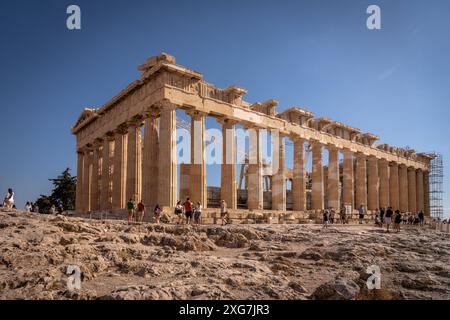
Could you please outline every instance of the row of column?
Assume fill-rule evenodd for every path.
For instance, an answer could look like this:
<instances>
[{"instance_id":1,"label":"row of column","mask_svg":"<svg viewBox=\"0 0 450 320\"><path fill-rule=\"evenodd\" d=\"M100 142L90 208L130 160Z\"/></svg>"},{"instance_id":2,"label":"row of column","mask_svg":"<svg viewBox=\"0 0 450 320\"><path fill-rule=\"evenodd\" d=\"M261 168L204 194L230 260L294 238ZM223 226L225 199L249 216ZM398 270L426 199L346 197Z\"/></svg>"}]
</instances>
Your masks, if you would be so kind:
<instances>
[{"instance_id":1,"label":"row of column","mask_svg":"<svg viewBox=\"0 0 450 320\"><path fill-rule=\"evenodd\" d=\"M109 210L125 208L127 200L141 201L148 205L175 206L177 199L176 106L166 103L159 110L146 113L142 118L129 122L102 139L97 140L90 146L78 152L78 177L76 201L77 210L82 211ZM311 210L322 210L325 206L325 193L328 200L328 207L339 208L343 205L350 205L355 209L362 204L369 210L390 206L403 212L428 211L428 173L384 160L358 153L356 155L348 149L343 150L342 188L340 181L339 148L331 145L327 146L329 156L327 176L324 176L323 153L323 145L317 141L310 141L312 153L312 171ZM179 196L190 195L192 201L199 201L205 209L207 202L205 144L205 114L197 111L188 112L192 119L191 132L191 163L180 174L180 182L185 191ZM235 128L236 122L228 119L221 119L223 138L223 156L221 170L221 198L226 201L230 209L237 209L236 160L236 143ZM248 209L263 209L263 178L261 129L253 127L249 132L250 136L248 175ZM295 211L307 211L306 198L306 186L307 182L304 138L292 137L294 144L294 159L292 187L293 207ZM284 135L279 135L279 149L274 150L274 157L278 157L279 169L272 177L272 210L286 210L285 148ZM141 126L144 122L144 139L142 148Z\"/></svg>"}]
</instances>

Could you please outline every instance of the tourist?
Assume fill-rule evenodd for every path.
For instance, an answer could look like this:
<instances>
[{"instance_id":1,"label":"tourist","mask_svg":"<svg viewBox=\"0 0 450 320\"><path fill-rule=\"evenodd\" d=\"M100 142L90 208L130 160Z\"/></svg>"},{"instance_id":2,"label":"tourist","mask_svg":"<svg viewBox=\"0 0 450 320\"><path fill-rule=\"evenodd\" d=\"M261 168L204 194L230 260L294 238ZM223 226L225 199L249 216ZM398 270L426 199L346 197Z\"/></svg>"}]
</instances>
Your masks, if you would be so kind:
<instances>
[{"instance_id":1,"label":"tourist","mask_svg":"<svg viewBox=\"0 0 450 320\"><path fill-rule=\"evenodd\" d=\"M361 204L358 210L359 214L359 224L363 224L364 218L366 212L365 207L363 204Z\"/></svg>"},{"instance_id":2,"label":"tourist","mask_svg":"<svg viewBox=\"0 0 450 320\"><path fill-rule=\"evenodd\" d=\"M186 224L190 224L192 219L192 202L191 202L189 197L187 197L187 198L183 205L186 219Z\"/></svg>"},{"instance_id":3,"label":"tourist","mask_svg":"<svg viewBox=\"0 0 450 320\"><path fill-rule=\"evenodd\" d=\"M174 212L175 214L178 218L178 222L179 224L183 222L183 207L180 200L178 200L176 205L175 208Z\"/></svg>"},{"instance_id":4,"label":"tourist","mask_svg":"<svg viewBox=\"0 0 450 320\"><path fill-rule=\"evenodd\" d=\"M63 214L64 210L62 205L61 203L58 207L58 214L64 215Z\"/></svg>"},{"instance_id":5,"label":"tourist","mask_svg":"<svg viewBox=\"0 0 450 320\"><path fill-rule=\"evenodd\" d=\"M396 214L394 220L395 225L393 226L395 226L395 230L398 232L400 232L400 227L402 220L402 216L399 210L396 210L395 213Z\"/></svg>"},{"instance_id":6,"label":"tourist","mask_svg":"<svg viewBox=\"0 0 450 320\"><path fill-rule=\"evenodd\" d=\"M228 224L228 213L227 204L225 200L222 200L221 202L220 211L222 223L222 226Z\"/></svg>"},{"instance_id":7,"label":"tourist","mask_svg":"<svg viewBox=\"0 0 450 320\"><path fill-rule=\"evenodd\" d=\"M384 223L385 209L383 206L381 209L380 207L380 215L381 225L385 224Z\"/></svg>"},{"instance_id":8,"label":"tourist","mask_svg":"<svg viewBox=\"0 0 450 320\"><path fill-rule=\"evenodd\" d=\"M4 200L3 206L8 209L14 208L14 193L12 189L13 188L9 188L5 197Z\"/></svg>"},{"instance_id":9,"label":"tourist","mask_svg":"<svg viewBox=\"0 0 450 320\"><path fill-rule=\"evenodd\" d=\"M333 207L330 207L329 216L329 222L330 224L334 224L335 213L335 209L334 211Z\"/></svg>"},{"instance_id":10,"label":"tourist","mask_svg":"<svg viewBox=\"0 0 450 320\"><path fill-rule=\"evenodd\" d=\"M387 207L389 208L386 211L384 221L386 225L387 229L387 233L389 233L390 226L393 213L393 211L391 207Z\"/></svg>"},{"instance_id":11,"label":"tourist","mask_svg":"<svg viewBox=\"0 0 450 320\"><path fill-rule=\"evenodd\" d=\"M194 210L194 223L196 224L200 224L201 221L202 207L200 202L197 202L197 203Z\"/></svg>"},{"instance_id":12,"label":"tourist","mask_svg":"<svg viewBox=\"0 0 450 320\"><path fill-rule=\"evenodd\" d=\"M379 227L382 227L382 223L381 220L380 215L381 214L377 213L375 215L375 225Z\"/></svg>"},{"instance_id":13,"label":"tourist","mask_svg":"<svg viewBox=\"0 0 450 320\"><path fill-rule=\"evenodd\" d=\"M419 219L419 225L422 227L424 224L424 214L422 210L421 210L418 215Z\"/></svg>"},{"instance_id":14,"label":"tourist","mask_svg":"<svg viewBox=\"0 0 450 320\"><path fill-rule=\"evenodd\" d=\"M340 214L340 216L342 224L346 224L347 222L347 218L345 206L344 205L341 209Z\"/></svg>"},{"instance_id":15,"label":"tourist","mask_svg":"<svg viewBox=\"0 0 450 320\"><path fill-rule=\"evenodd\" d=\"M134 201L130 198L127 204L128 216L128 222L130 222L132 220L134 211L135 209L135 205Z\"/></svg>"},{"instance_id":16,"label":"tourist","mask_svg":"<svg viewBox=\"0 0 450 320\"><path fill-rule=\"evenodd\" d=\"M25 212L31 212L31 207L32 209L30 202L26 202L25 209L24 207Z\"/></svg>"},{"instance_id":17,"label":"tourist","mask_svg":"<svg viewBox=\"0 0 450 320\"><path fill-rule=\"evenodd\" d=\"M52 204L50 210L50 214L55 214L56 212L56 208L54 204Z\"/></svg>"},{"instance_id":18,"label":"tourist","mask_svg":"<svg viewBox=\"0 0 450 320\"><path fill-rule=\"evenodd\" d=\"M155 206L154 213L154 217L156 221L156 223L158 223L159 225L160 221L161 213L161 209L159 205L158 204Z\"/></svg>"},{"instance_id":19,"label":"tourist","mask_svg":"<svg viewBox=\"0 0 450 320\"><path fill-rule=\"evenodd\" d=\"M138 217L137 217L139 222L143 222L143 220L145 212L145 206L143 202L142 203L142 199L138 204L137 207Z\"/></svg>"},{"instance_id":20,"label":"tourist","mask_svg":"<svg viewBox=\"0 0 450 320\"><path fill-rule=\"evenodd\" d=\"M329 216L330 214L328 210L326 208L323 213L323 227L321 228L328 228L329 220Z\"/></svg>"}]
</instances>

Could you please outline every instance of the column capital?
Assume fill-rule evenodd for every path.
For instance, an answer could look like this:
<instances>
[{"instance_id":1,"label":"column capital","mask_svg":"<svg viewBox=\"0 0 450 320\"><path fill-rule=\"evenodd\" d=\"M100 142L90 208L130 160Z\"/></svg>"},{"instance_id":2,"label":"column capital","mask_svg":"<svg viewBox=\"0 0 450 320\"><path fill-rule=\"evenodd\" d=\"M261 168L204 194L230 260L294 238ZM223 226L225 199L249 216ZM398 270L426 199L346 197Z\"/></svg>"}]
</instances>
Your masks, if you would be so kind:
<instances>
[{"instance_id":1,"label":"column capital","mask_svg":"<svg viewBox=\"0 0 450 320\"><path fill-rule=\"evenodd\" d=\"M224 117L217 117L216 119L218 123L222 125L223 126L232 126L237 124L240 123L236 120Z\"/></svg>"},{"instance_id":2,"label":"column capital","mask_svg":"<svg viewBox=\"0 0 450 320\"><path fill-rule=\"evenodd\" d=\"M329 151L338 151L339 149L336 145L332 144L327 144L326 147Z\"/></svg>"},{"instance_id":3,"label":"column capital","mask_svg":"<svg viewBox=\"0 0 450 320\"><path fill-rule=\"evenodd\" d=\"M408 166L407 169L409 171L416 171L416 168L412 166Z\"/></svg>"},{"instance_id":4,"label":"column capital","mask_svg":"<svg viewBox=\"0 0 450 320\"><path fill-rule=\"evenodd\" d=\"M199 120L206 117L208 114L208 113L201 111L193 109L191 110L187 110L186 113L189 116L194 120Z\"/></svg>"},{"instance_id":5,"label":"column capital","mask_svg":"<svg viewBox=\"0 0 450 320\"><path fill-rule=\"evenodd\" d=\"M114 128L113 133L115 136L119 135L123 135L127 133L128 131L128 124L126 123L124 123L120 125L115 129Z\"/></svg>"},{"instance_id":6,"label":"column capital","mask_svg":"<svg viewBox=\"0 0 450 320\"><path fill-rule=\"evenodd\" d=\"M300 136L294 134L290 134L292 135L289 135L289 138L294 142L305 142L306 140L306 139Z\"/></svg>"},{"instance_id":7,"label":"column capital","mask_svg":"<svg viewBox=\"0 0 450 320\"><path fill-rule=\"evenodd\" d=\"M144 119L151 118L158 118L160 115L161 111L162 110L154 105L144 111L143 116Z\"/></svg>"},{"instance_id":8,"label":"column capital","mask_svg":"<svg viewBox=\"0 0 450 320\"><path fill-rule=\"evenodd\" d=\"M177 109L178 107L178 106L167 99L162 99L154 104L152 108L156 108L160 110L160 112L167 111L172 111Z\"/></svg>"}]
</instances>

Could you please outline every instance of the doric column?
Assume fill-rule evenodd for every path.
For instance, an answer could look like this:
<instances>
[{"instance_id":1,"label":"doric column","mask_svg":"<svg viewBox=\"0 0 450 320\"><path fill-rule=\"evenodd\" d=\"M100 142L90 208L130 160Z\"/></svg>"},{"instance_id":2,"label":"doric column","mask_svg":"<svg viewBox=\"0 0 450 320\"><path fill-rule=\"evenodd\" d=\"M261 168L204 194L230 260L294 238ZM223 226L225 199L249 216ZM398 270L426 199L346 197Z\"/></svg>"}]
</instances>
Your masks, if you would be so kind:
<instances>
[{"instance_id":1,"label":"doric column","mask_svg":"<svg viewBox=\"0 0 450 320\"><path fill-rule=\"evenodd\" d=\"M399 203L400 211L403 212L408 212L408 185L407 168L404 164L400 164L402 165L399 165Z\"/></svg>"},{"instance_id":2,"label":"doric column","mask_svg":"<svg viewBox=\"0 0 450 320\"><path fill-rule=\"evenodd\" d=\"M324 210L324 192L323 169L323 163L322 144L317 141L312 141L312 186L312 210Z\"/></svg>"},{"instance_id":3,"label":"doric column","mask_svg":"<svg viewBox=\"0 0 450 320\"><path fill-rule=\"evenodd\" d=\"M175 207L177 199L177 161L176 138L176 106L166 101L160 102L161 109L159 139L159 157L158 162L159 166L158 185L158 204L161 206Z\"/></svg>"},{"instance_id":4,"label":"doric column","mask_svg":"<svg viewBox=\"0 0 450 320\"><path fill-rule=\"evenodd\" d=\"M424 194L424 212L426 216L430 216L430 206L429 187L429 173L430 172L426 171L424 172L423 173Z\"/></svg>"},{"instance_id":5,"label":"doric column","mask_svg":"<svg viewBox=\"0 0 450 320\"><path fill-rule=\"evenodd\" d=\"M371 156L368 159L368 210L375 211L379 206L379 191L378 186L379 188L378 165L378 158Z\"/></svg>"},{"instance_id":6,"label":"doric column","mask_svg":"<svg viewBox=\"0 0 450 320\"><path fill-rule=\"evenodd\" d=\"M248 209L252 210L256 209L263 209L263 198L262 163L262 154L261 137L261 133L259 128L253 127L255 128L249 128L249 154L248 177L247 197Z\"/></svg>"},{"instance_id":7,"label":"doric column","mask_svg":"<svg viewBox=\"0 0 450 320\"><path fill-rule=\"evenodd\" d=\"M297 137L293 137L294 145L294 152L293 175L292 191L293 199L293 211L306 211L306 181L305 158L305 152L304 139Z\"/></svg>"},{"instance_id":8,"label":"doric column","mask_svg":"<svg viewBox=\"0 0 450 320\"><path fill-rule=\"evenodd\" d=\"M379 170L379 204L380 208L385 208L389 206L389 175L388 162L386 159L382 159L378 161Z\"/></svg>"},{"instance_id":9,"label":"doric column","mask_svg":"<svg viewBox=\"0 0 450 320\"><path fill-rule=\"evenodd\" d=\"M107 136L103 139L102 158L102 175L100 193L100 210L107 211L112 209L110 196L111 190L111 176L110 171L111 165L110 160L111 146L111 136Z\"/></svg>"},{"instance_id":10,"label":"doric column","mask_svg":"<svg viewBox=\"0 0 450 320\"><path fill-rule=\"evenodd\" d=\"M142 189L141 191L143 203L150 207L154 207L158 201L158 168L159 148L158 125L158 119L159 113L156 109L146 113L144 123L144 136L142 162Z\"/></svg>"},{"instance_id":11,"label":"doric column","mask_svg":"<svg viewBox=\"0 0 450 320\"><path fill-rule=\"evenodd\" d=\"M121 127L114 132L114 168L113 177L112 200L112 205L113 209L121 209L125 208L126 202L126 179L127 157L127 128Z\"/></svg>"},{"instance_id":12,"label":"doric column","mask_svg":"<svg viewBox=\"0 0 450 320\"><path fill-rule=\"evenodd\" d=\"M356 208L359 208L361 204L367 207L367 170L366 155L362 153L357 153L356 162L356 181L355 200L355 204Z\"/></svg>"},{"instance_id":13,"label":"doric column","mask_svg":"<svg viewBox=\"0 0 450 320\"><path fill-rule=\"evenodd\" d=\"M332 145L328 145L329 158L328 165L328 181L327 185L328 201L328 207L331 207L335 209L340 209L339 185L339 155L338 157L339 152L336 146Z\"/></svg>"},{"instance_id":14,"label":"doric column","mask_svg":"<svg viewBox=\"0 0 450 320\"><path fill-rule=\"evenodd\" d=\"M416 172L416 209L419 213L421 210L423 213L424 209L424 188L423 171L419 168Z\"/></svg>"},{"instance_id":15,"label":"doric column","mask_svg":"<svg viewBox=\"0 0 450 320\"><path fill-rule=\"evenodd\" d=\"M142 152L141 129L140 126L142 121L138 120L129 123L128 131L127 154L127 172L126 176L127 180L126 185L126 201L133 199L137 204L141 199L141 182L142 164L141 160Z\"/></svg>"},{"instance_id":16,"label":"doric column","mask_svg":"<svg viewBox=\"0 0 450 320\"><path fill-rule=\"evenodd\" d=\"M353 210L355 208L354 199L354 169L353 152L348 149L344 149L343 154L344 154L343 167L343 199L344 205L351 205Z\"/></svg>"},{"instance_id":17,"label":"doric column","mask_svg":"<svg viewBox=\"0 0 450 320\"><path fill-rule=\"evenodd\" d=\"M190 199L195 202L200 201L203 208L207 208L207 195L206 172L206 161L205 146L206 142L205 123L206 114L197 111L193 111L188 113L191 117L191 160L189 176L190 192Z\"/></svg>"},{"instance_id":18,"label":"doric column","mask_svg":"<svg viewBox=\"0 0 450 320\"><path fill-rule=\"evenodd\" d=\"M237 153L236 146L235 123L233 120L226 119L219 120L222 125L222 153L221 176L221 199L225 201L229 209L237 209L237 196L236 173L236 161Z\"/></svg>"},{"instance_id":19,"label":"doric column","mask_svg":"<svg viewBox=\"0 0 450 320\"><path fill-rule=\"evenodd\" d=\"M416 200L416 173L414 168L410 167L408 169L408 208L410 212L415 213L417 212L416 205L417 205Z\"/></svg>"},{"instance_id":20,"label":"doric column","mask_svg":"<svg viewBox=\"0 0 450 320\"><path fill-rule=\"evenodd\" d=\"M389 204L392 208L394 210L400 210L400 206L399 185L399 167L397 163L393 162L390 163L389 174Z\"/></svg>"},{"instance_id":21,"label":"doric column","mask_svg":"<svg viewBox=\"0 0 450 320\"><path fill-rule=\"evenodd\" d=\"M93 147L92 170L91 186L90 209L92 211L99 211L99 184L100 166L99 161L100 163L100 151L101 141L96 140Z\"/></svg>"},{"instance_id":22,"label":"doric column","mask_svg":"<svg viewBox=\"0 0 450 320\"><path fill-rule=\"evenodd\" d=\"M92 159L92 153L90 148L86 148L84 152L83 173L83 180L82 178L83 184L83 211L86 212L90 211L90 206L91 186L91 182L92 174L91 176L92 169L91 171Z\"/></svg>"},{"instance_id":23,"label":"doric column","mask_svg":"<svg viewBox=\"0 0 450 320\"><path fill-rule=\"evenodd\" d=\"M84 161L83 163L84 157L84 152L78 149L77 154L77 174L76 195L76 210L77 212L81 212L84 210L83 205L83 175Z\"/></svg>"},{"instance_id":24,"label":"doric column","mask_svg":"<svg viewBox=\"0 0 450 320\"><path fill-rule=\"evenodd\" d=\"M279 134L279 136L273 136L272 134L272 139L279 139L277 151L274 144L274 151L273 158L275 162L278 158L278 164L274 163L272 164L274 169L279 169L275 172L273 172L273 184L271 189L272 197L272 210L279 210L286 211L286 192L285 169L285 140L283 135Z\"/></svg>"}]
</instances>

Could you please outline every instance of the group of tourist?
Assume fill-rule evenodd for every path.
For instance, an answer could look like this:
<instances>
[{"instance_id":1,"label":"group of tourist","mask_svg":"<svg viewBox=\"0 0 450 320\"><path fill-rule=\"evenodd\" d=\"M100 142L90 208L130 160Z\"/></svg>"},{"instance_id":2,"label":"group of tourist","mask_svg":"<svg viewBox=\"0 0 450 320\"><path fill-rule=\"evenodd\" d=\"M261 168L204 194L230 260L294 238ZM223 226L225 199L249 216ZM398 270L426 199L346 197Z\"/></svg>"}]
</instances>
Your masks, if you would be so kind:
<instances>
[{"instance_id":1,"label":"group of tourist","mask_svg":"<svg viewBox=\"0 0 450 320\"><path fill-rule=\"evenodd\" d=\"M39 210L39 206L36 204L32 202L27 202L24 208L24 211L27 212L39 213L40 212Z\"/></svg>"},{"instance_id":2,"label":"group of tourist","mask_svg":"<svg viewBox=\"0 0 450 320\"><path fill-rule=\"evenodd\" d=\"M410 213L402 214L399 209L394 211L392 207L389 207L377 209L374 212L375 224L380 227L386 226L386 232L390 232L390 228L391 224L394 224L394 230L399 233L401 228L400 225L403 224L407 224L423 226L425 219L423 211L421 211L415 214ZM323 228L328 228L329 225L335 223L336 211L331 207L324 210L323 213ZM359 224L363 224L365 216L367 212L366 207L362 203L358 209L358 214ZM348 223L347 216L345 212L345 208L342 208L339 215L342 224Z\"/></svg>"},{"instance_id":3,"label":"group of tourist","mask_svg":"<svg viewBox=\"0 0 450 320\"><path fill-rule=\"evenodd\" d=\"M177 224L202 224L202 206L200 202L192 202L188 196L185 202L182 203L181 200L177 201L174 211L174 213L178 218ZM128 218L129 223L135 217L138 222L143 222L145 214L146 207L142 200L137 204L130 198L127 204ZM222 200L220 210L221 215L222 225L228 224L228 212L226 200ZM153 212L154 218L156 223L160 223L161 216L162 210L158 204L154 207Z\"/></svg>"}]
</instances>

